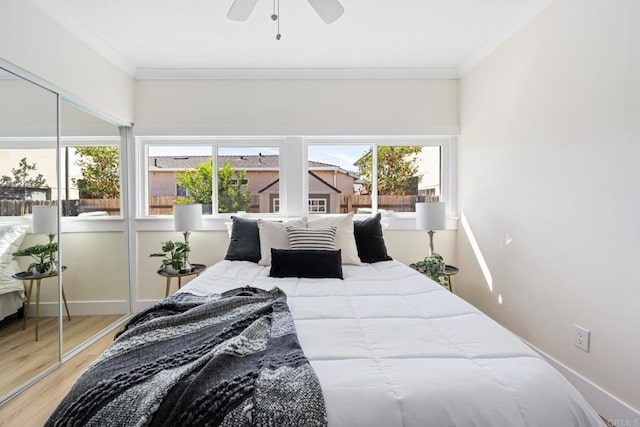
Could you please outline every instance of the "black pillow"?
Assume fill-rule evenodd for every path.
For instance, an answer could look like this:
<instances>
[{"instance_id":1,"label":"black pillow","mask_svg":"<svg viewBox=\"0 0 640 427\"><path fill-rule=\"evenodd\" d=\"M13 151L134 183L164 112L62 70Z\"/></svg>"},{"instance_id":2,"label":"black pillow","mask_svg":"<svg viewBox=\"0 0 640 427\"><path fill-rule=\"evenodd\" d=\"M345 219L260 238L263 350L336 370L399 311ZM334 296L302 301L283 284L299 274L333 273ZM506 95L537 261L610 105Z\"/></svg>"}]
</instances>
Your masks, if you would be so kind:
<instances>
[{"instance_id":1,"label":"black pillow","mask_svg":"<svg viewBox=\"0 0 640 427\"><path fill-rule=\"evenodd\" d=\"M232 226L232 231L228 248L227 253L224 259L234 261L248 261L258 263L261 257L259 231L258 226L256 221L239 217L232 216L233 225Z\"/></svg>"},{"instance_id":2,"label":"black pillow","mask_svg":"<svg viewBox=\"0 0 640 427\"><path fill-rule=\"evenodd\" d=\"M384 240L381 222L381 213L374 216L361 221L358 220L354 221L354 233L358 255L361 261L365 263L376 263L374 262L393 260L388 254Z\"/></svg>"},{"instance_id":3,"label":"black pillow","mask_svg":"<svg viewBox=\"0 0 640 427\"><path fill-rule=\"evenodd\" d=\"M294 277L317 278L336 278L343 279L341 255L341 250L303 250L277 249L271 248L271 262L270 277Z\"/></svg>"}]
</instances>

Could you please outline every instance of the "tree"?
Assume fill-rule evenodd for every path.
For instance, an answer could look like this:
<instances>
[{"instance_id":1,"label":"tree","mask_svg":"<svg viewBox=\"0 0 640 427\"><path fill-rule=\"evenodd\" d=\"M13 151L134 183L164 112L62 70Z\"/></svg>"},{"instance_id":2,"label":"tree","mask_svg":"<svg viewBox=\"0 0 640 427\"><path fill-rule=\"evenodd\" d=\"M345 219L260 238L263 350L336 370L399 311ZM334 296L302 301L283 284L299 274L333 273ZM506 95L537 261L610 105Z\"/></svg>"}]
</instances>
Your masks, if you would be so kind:
<instances>
[{"instance_id":1,"label":"tree","mask_svg":"<svg viewBox=\"0 0 640 427\"><path fill-rule=\"evenodd\" d=\"M17 187L24 187L39 188L48 187L45 179L42 174L38 174L35 178L30 176L30 171L37 171L36 163L29 164L26 157L20 160L18 168L11 169L12 177L4 175L0 178L0 186Z\"/></svg>"},{"instance_id":2,"label":"tree","mask_svg":"<svg viewBox=\"0 0 640 427\"><path fill-rule=\"evenodd\" d=\"M419 174L418 159L418 154L421 153L422 147L416 146L400 146L396 147L385 146L377 148L378 174L377 181L378 195L405 195L416 194L419 180L423 176ZM359 168L361 177L365 189L371 192L372 186L372 152L370 148L369 152L359 159L356 164Z\"/></svg>"},{"instance_id":3,"label":"tree","mask_svg":"<svg viewBox=\"0 0 640 427\"><path fill-rule=\"evenodd\" d=\"M222 168L218 170L218 212L222 213L227 212L235 212L249 209L250 204L250 195L248 185L244 184L246 173L244 170L238 171L231 167L230 163L226 162ZM184 197L181 202L194 203L211 204L213 187L212 180L213 174L212 161L197 164L193 171L187 171L183 173L177 173L176 178L179 185L187 190L188 196Z\"/></svg>"},{"instance_id":4,"label":"tree","mask_svg":"<svg viewBox=\"0 0 640 427\"><path fill-rule=\"evenodd\" d=\"M249 210L250 202L249 184L243 185L246 175L246 170L236 171L232 168L229 162L226 162L222 169L218 169L218 212L235 212Z\"/></svg>"},{"instance_id":5,"label":"tree","mask_svg":"<svg viewBox=\"0 0 640 427\"><path fill-rule=\"evenodd\" d=\"M78 187L81 197L86 198L104 199L119 198L120 194L119 148L115 146L88 146L86 147L76 147L74 152L81 157L76 161L76 165L80 166L82 175L81 179L73 179L73 183Z\"/></svg>"}]
</instances>

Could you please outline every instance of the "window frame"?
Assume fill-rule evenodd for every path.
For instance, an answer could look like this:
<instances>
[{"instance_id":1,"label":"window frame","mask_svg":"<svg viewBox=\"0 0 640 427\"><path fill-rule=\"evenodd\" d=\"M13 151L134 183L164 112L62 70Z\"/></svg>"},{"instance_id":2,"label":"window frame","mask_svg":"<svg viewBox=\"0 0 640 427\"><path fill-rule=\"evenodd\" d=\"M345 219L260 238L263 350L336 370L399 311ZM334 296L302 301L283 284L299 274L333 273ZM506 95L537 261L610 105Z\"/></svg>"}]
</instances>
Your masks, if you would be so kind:
<instances>
[{"instance_id":1,"label":"window frame","mask_svg":"<svg viewBox=\"0 0 640 427\"><path fill-rule=\"evenodd\" d=\"M445 202L448 217L456 217L457 208L456 179L456 151L457 137L453 136L342 136L338 137L311 137L303 138L305 159L305 166L304 187L308 190L308 146L313 145L370 145L372 149L372 180L374 184L371 191L372 215L378 214L377 163L377 148L385 146L435 146L440 148L440 187L441 201ZM396 212L391 215L398 218L415 218L415 212ZM305 206L308 199L308 191L305 191L304 200ZM365 217L370 214L356 214L356 217L360 216Z\"/></svg>"},{"instance_id":2,"label":"window frame","mask_svg":"<svg viewBox=\"0 0 640 427\"><path fill-rule=\"evenodd\" d=\"M338 145L343 144L366 144L376 148L380 146L439 146L441 154L441 200L446 203L449 229L457 228L456 182L457 166L457 135L384 136L288 136L284 135L266 136L185 136L135 135L131 155L135 159L130 164L130 177L135 177L131 199L135 207L130 210L136 221L138 230L171 230L171 216L167 215L150 216L145 214L148 198L146 186L148 174L147 146L152 145L214 145L228 147L257 147L268 146L279 147L280 159L279 165L280 187L279 201L280 213L242 214L249 217L281 218L302 217L328 214L309 214L308 209L308 181L309 177L308 158L308 144ZM388 229L415 229L415 212L410 212L383 213ZM205 215L205 229L210 230L225 230L231 213ZM374 150L376 163L373 169L377 180L377 150ZM372 213L354 215L357 218L365 218ZM378 213L376 188L376 204L372 214Z\"/></svg>"},{"instance_id":3,"label":"window frame","mask_svg":"<svg viewBox=\"0 0 640 427\"><path fill-rule=\"evenodd\" d=\"M120 200L119 205L119 215L111 215L108 217L93 217L61 216L62 221L66 223L78 223L86 221L91 221L95 222L104 221L122 221L125 216L124 211L125 208L124 201L126 197L124 184L126 172L125 163L126 155L122 135L116 136L106 136L64 136L60 137L60 149L84 146L117 146L119 153ZM58 149L57 145L58 137L0 137L0 150L5 149ZM20 217L0 217L5 222L20 221ZM59 170L63 165L56 162L56 176ZM65 200L60 193L57 198L61 201ZM60 163L62 163L62 156L60 156ZM58 192L63 191L59 187Z\"/></svg>"},{"instance_id":4,"label":"window frame","mask_svg":"<svg viewBox=\"0 0 640 427\"><path fill-rule=\"evenodd\" d=\"M193 147L210 147L213 165L217 165L219 148L243 148L269 147L278 148L280 160L279 165L279 176L280 182L286 182L282 159L285 151L285 139L281 137L229 137L207 136L135 136L136 145L135 162L138 172L136 176L136 204L135 215L137 219L154 218L170 218L172 215L149 215L149 190L148 186L149 168L148 162L150 146L156 147L161 146L172 147L182 145ZM212 214L204 216L216 219L229 217L232 213L218 213L218 201L215 192L212 196ZM218 188L218 174L213 172L213 190ZM286 195L286 186L281 186L280 191L281 204ZM274 214L265 212L258 216L273 216Z\"/></svg>"}]
</instances>

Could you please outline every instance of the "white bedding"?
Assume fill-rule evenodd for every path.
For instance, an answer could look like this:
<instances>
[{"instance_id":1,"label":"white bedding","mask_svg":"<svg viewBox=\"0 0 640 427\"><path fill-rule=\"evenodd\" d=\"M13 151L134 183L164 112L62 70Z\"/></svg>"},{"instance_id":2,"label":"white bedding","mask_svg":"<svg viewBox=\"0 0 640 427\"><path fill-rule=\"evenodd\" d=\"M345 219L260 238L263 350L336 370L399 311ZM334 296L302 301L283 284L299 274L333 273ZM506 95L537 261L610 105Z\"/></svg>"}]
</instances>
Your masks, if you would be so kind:
<instances>
[{"instance_id":1,"label":"white bedding","mask_svg":"<svg viewBox=\"0 0 640 427\"><path fill-rule=\"evenodd\" d=\"M19 272L20 270L18 263L14 260L1 267L0 268L0 320L15 313L23 304L25 300L25 296L24 287L22 281L14 279L12 275Z\"/></svg>"},{"instance_id":2,"label":"white bedding","mask_svg":"<svg viewBox=\"0 0 640 427\"><path fill-rule=\"evenodd\" d=\"M319 378L326 403L329 426L602 426L602 421L576 390L555 370L518 338L470 305L419 273L395 261L343 266L344 279L278 279L268 277L269 268L245 261L221 261L207 270L181 290L199 294L211 294L242 286L251 286L267 289L277 286L286 292L302 347Z\"/></svg>"}]
</instances>

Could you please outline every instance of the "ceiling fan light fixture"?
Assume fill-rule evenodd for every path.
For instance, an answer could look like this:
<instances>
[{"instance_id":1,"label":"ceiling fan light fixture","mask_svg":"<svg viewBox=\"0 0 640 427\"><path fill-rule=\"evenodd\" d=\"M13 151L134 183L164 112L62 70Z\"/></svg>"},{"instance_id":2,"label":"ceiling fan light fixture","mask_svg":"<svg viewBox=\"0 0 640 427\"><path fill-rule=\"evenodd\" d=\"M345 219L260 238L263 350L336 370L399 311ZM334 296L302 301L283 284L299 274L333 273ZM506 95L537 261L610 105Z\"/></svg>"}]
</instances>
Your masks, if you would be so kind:
<instances>
[{"instance_id":1,"label":"ceiling fan light fixture","mask_svg":"<svg viewBox=\"0 0 640 427\"><path fill-rule=\"evenodd\" d=\"M326 24L330 24L334 22L344 14L344 8L338 0L307 0L316 12L323 20Z\"/></svg>"},{"instance_id":2,"label":"ceiling fan light fixture","mask_svg":"<svg viewBox=\"0 0 640 427\"><path fill-rule=\"evenodd\" d=\"M227 14L227 17L232 20L239 21L246 21L249 17L255 6L258 0L234 0L232 5Z\"/></svg>"}]
</instances>

